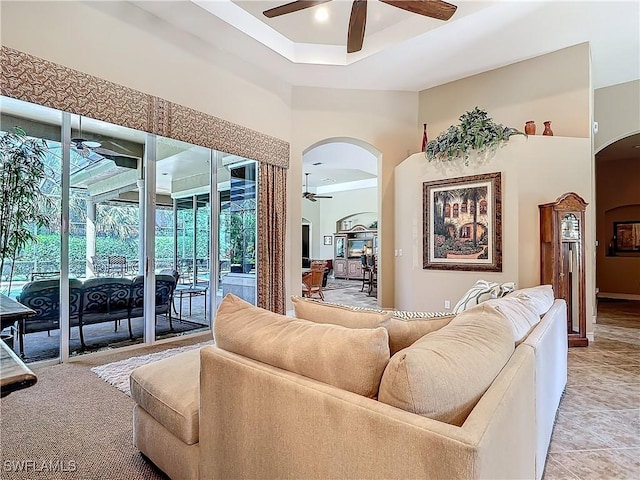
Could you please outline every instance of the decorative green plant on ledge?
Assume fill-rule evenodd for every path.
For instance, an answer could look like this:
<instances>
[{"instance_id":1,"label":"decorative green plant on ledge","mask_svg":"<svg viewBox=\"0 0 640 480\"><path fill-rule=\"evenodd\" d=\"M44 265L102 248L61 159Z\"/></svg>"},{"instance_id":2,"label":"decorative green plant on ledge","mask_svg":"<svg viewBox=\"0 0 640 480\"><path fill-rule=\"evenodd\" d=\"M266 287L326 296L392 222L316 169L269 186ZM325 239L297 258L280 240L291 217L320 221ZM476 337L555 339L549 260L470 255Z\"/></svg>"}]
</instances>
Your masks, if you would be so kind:
<instances>
[{"instance_id":1,"label":"decorative green plant on ledge","mask_svg":"<svg viewBox=\"0 0 640 480\"><path fill-rule=\"evenodd\" d=\"M506 127L493 121L485 110L476 107L459 117L460 124L451 126L432 141L427 143L425 151L426 158L430 161L437 160L450 161L456 158L464 158L465 165L469 165L469 159L472 149L481 155L494 151L513 135L528 135L512 127Z\"/></svg>"}]
</instances>

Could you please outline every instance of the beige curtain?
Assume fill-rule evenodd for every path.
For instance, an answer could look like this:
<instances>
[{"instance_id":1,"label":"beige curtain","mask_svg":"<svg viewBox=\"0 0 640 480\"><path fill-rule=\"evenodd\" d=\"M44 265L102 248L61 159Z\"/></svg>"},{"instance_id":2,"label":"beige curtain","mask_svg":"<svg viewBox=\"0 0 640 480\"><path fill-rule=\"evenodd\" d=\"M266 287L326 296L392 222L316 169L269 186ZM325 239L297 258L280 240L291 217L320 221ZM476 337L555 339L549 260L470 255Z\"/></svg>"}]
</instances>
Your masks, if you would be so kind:
<instances>
[{"instance_id":1,"label":"beige curtain","mask_svg":"<svg viewBox=\"0 0 640 480\"><path fill-rule=\"evenodd\" d=\"M258 218L258 267L257 306L282 314L285 314L285 247L286 225L286 168L260 162L259 175Z\"/></svg>"}]
</instances>

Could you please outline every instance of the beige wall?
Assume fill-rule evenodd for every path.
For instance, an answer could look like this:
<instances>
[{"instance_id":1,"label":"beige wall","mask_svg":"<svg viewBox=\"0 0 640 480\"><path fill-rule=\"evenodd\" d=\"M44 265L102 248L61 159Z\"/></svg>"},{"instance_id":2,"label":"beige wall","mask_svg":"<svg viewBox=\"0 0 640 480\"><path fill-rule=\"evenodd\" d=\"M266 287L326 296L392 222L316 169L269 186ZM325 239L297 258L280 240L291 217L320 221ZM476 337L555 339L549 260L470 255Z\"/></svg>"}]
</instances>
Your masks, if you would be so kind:
<instances>
[{"instance_id":1,"label":"beige wall","mask_svg":"<svg viewBox=\"0 0 640 480\"><path fill-rule=\"evenodd\" d=\"M555 136L588 138L590 134L590 61L588 44L586 43L456 81L420 92L419 119L421 123L428 123L428 132L430 141L451 125L459 123L458 117L476 106L486 109L495 122L523 130L526 120L535 120L537 127L537 135L541 135L544 128L543 121L550 120Z\"/></svg>"},{"instance_id":2,"label":"beige wall","mask_svg":"<svg viewBox=\"0 0 640 480\"><path fill-rule=\"evenodd\" d=\"M595 149L596 153L610 144L631 134L640 132L640 80L634 81L595 90L594 95L594 120L598 122L598 133L594 135Z\"/></svg>"},{"instance_id":3,"label":"beige wall","mask_svg":"<svg viewBox=\"0 0 640 480\"><path fill-rule=\"evenodd\" d=\"M402 310L444 311L444 301L449 300L452 307L470 286L479 279L498 282L515 281L520 288L539 284L539 228L538 205L554 201L562 194L571 191L578 193L589 203L586 214L586 224L593 224L595 217L592 194L591 139L534 136L527 138L515 137L488 162L479 166L472 164L466 168L459 160L444 167L440 164L427 162L422 154L413 155L396 168L396 225L395 248L402 250L402 256L396 257L396 270L395 274L396 292L395 307ZM503 272L465 272L423 269L423 205L422 190L424 181L472 175L492 172L502 172L503 238ZM594 240L591 230L586 231L587 285L587 306L593 303L594 281L588 272L593 272ZM587 330L592 333L593 306L587 310Z\"/></svg>"},{"instance_id":4,"label":"beige wall","mask_svg":"<svg viewBox=\"0 0 640 480\"><path fill-rule=\"evenodd\" d=\"M597 237L599 244L597 251L597 274L596 285L601 293L605 296L634 296L640 299L640 254L630 254L620 253L615 256L607 256L607 249L613 234L613 221L640 221L640 157L621 160L607 161L599 161L596 165L597 225Z\"/></svg>"},{"instance_id":5,"label":"beige wall","mask_svg":"<svg viewBox=\"0 0 640 480\"><path fill-rule=\"evenodd\" d=\"M379 305L392 307L394 299L393 269L394 207L394 187L393 178L395 166L420 147L421 134L417 125L418 94L409 92L389 92L361 91L298 87L294 87L291 144L291 167L288 178L288 237L291 241L287 246L288 257L287 261L290 266L290 285L299 286L301 259L300 232L302 178L301 161L303 152L320 141L331 138L344 138L355 139L368 144L382 153L378 164L378 202L380 241L380 265L378 299ZM294 289L288 289L292 293L299 293Z\"/></svg>"},{"instance_id":6,"label":"beige wall","mask_svg":"<svg viewBox=\"0 0 640 480\"><path fill-rule=\"evenodd\" d=\"M173 29L125 2L107 2L100 4L64 1L40 2L4 2L0 2L2 41L4 45L98 77L163 98L288 141L291 129L290 88L273 82L268 90L246 79L252 75L241 76L230 72L230 61L220 53L191 36L176 36ZM264 83L266 74L254 71L252 76Z\"/></svg>"},{"instance_id":7,"label":"beige wall","mask_svg":"<svg viewBox=\"0 0 640 480\"><path fill-rule=\"evenodd\" d=\"M356 215L354 225L359 222L357 214L369 212L377 215L378 201L377 188L366 188L354 190L330 193L332 199L319 200L314 203L307 201L303 201L302 216L307 219L316 218L312 227L312 258L319 259L333 259L333 245L325 246L323 241L325 235L332 236L336 231L336 222L348 216ZM359 218L371 218L370 214Z\"/></svg>"}]
</instances>

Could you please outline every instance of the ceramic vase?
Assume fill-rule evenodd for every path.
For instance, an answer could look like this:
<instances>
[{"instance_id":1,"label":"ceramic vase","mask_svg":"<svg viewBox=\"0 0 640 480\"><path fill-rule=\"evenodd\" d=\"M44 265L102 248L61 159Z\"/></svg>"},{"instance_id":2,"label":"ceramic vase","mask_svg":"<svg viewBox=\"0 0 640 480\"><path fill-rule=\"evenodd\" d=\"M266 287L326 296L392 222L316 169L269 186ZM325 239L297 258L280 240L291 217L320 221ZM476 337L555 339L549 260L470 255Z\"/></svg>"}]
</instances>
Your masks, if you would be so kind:
<instances>
[{"instance_id":1,"label":"ceramic vase","mask_svg":"<svg viewBox=\"0 0 640 480\"><path fill-rule=\"evenodd\" d=\"M544 122L545 128L543 132L543 135L549 136L553 136L554 134L550 127L551 123L551 121L546 121Z\"/></svg>"},{"instance_id":2,"label":"ceramic vase","mask_svg":"<svg viewBox=\"0 0 640 480\"><path fill-rule=\"evenodd\" d=\"M527 135L535 135L536 131L536 125L534 121L527 121L525 125L524 130Z\"/></svg>"}]
</instances>

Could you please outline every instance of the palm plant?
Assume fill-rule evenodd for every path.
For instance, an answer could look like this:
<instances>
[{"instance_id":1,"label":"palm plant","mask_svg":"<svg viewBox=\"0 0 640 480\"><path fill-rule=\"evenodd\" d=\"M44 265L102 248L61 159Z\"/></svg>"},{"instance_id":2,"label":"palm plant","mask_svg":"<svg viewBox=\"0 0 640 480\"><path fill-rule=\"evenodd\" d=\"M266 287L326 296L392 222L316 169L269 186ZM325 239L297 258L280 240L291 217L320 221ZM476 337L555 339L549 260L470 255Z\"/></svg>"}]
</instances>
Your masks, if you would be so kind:
<instances>
[{"instance_id":1,"label":"palm plant","mask_svg":"<svg viewBox=\"0 0 640 480\"><path fill-rule=\"evenodd\" d=\"M16 257L21 250L31 242L37 242L37 228L50 226L51 220L45 211L51 201L42 194L41 187L46 176L44 162L47 149L46 144L43 140L29 137L22 128L16 126L13 132L1 132L0 138L0 276L4 271L6 260L10 262L8 290L10 291Z\"/></svg>"}]
</instances>

